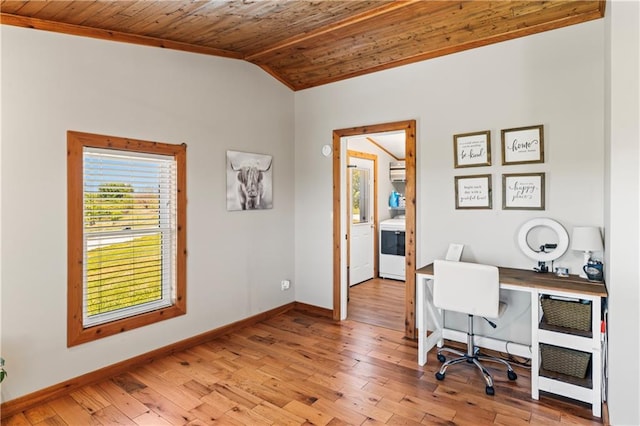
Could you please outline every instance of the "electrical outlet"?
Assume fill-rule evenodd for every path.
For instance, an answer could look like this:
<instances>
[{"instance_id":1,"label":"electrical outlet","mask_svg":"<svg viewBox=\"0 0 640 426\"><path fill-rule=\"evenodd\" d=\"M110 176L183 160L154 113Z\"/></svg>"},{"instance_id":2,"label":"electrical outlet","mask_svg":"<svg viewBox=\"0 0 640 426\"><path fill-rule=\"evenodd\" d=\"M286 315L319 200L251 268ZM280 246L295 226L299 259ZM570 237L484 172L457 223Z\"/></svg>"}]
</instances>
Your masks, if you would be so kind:
<instances>
[{"instance_id":1,"label":"electrical outlet","mask_svg":"<svg viewBox=\"0 0 640 426\"><path fill-rule=\"evenodd\" d=\"M289 289L291 284L289 280L282 280L281 283L281 290L284 291Z\"/></svg>"}]
</instances>

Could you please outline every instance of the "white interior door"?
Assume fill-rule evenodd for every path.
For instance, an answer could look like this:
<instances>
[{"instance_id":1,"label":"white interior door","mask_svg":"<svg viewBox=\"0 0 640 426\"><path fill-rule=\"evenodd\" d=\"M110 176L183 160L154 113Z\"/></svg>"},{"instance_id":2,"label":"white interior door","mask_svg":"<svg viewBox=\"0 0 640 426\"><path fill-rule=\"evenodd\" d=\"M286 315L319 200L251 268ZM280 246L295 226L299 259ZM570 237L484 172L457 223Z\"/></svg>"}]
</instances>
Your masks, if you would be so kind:
<instances>
[{"instance_id":1,"label":"white interior door","mask_svg":"<svg viewBox=\"0 0 640 426\"><path fill-rule=\"evenodd\" d=\"M349 157L349 164L350 194L349 221L350 231L349 252L350 277L348 285L352 286L374 277L374 209L373 202L375 194L373 182L374 162L365 158Z\"/></svg>"}]
</instances>

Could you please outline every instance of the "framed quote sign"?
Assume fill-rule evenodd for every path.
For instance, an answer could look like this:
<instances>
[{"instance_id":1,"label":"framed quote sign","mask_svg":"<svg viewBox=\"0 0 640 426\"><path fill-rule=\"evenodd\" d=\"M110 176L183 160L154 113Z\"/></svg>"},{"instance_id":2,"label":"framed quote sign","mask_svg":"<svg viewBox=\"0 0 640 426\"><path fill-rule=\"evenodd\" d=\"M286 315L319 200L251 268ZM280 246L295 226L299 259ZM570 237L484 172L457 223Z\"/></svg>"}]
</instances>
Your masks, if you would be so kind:
<instances>
[{"instance_id":1,"label":"framed quote sign","mask_svg":"<svg viewBox=\"0 0 640 426\"><path fill-rule=\"evenodd\" d=\"M505 210L545 210L545 173L521 173L517 174L502 174L502 197L503 201L502 208Z\"/></svg>"},{"instance_id":2,"label":"framed quote sign","mask_svg":"<svg viewBox=\"0 0 640 426\"><path fill-rule=\"evenodd\" d=\"M544 138L543 125L535 125L537 126L524 127L509 129L504 129L501 131L502 143L502 165L508 165L534 163L544 163Z\"/></svg>"},{"instance_id":3,"label":"framed quote sign","mask_svg":"<svg viewBox=\"0 0 640 426\"><path fill-rule=\"evenodd\" d=\"M490 173L485 175L455 176L455 209L492 209L491 177Z\"/></svg>"},{"instance_id":4,"label":"framed quote sign","mask_svg":"<svg viewBox=\"0 0 640 426\"><path fill-rule=\"evenodd\" d=\"M469 133L454 135L454 167L458 168L480 166L491 166L490 139L490 131L483 131L481 132Z\"/></svg>"}]
</instances>

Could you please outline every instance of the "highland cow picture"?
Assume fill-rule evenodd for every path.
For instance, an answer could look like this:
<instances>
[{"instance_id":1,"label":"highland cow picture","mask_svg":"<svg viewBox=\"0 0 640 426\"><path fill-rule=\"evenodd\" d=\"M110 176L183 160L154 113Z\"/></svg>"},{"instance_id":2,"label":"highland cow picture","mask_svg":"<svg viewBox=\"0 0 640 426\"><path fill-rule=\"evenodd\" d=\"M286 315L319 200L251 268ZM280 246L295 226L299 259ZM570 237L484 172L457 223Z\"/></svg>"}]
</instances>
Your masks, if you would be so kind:
<instances>
[{"instance_id":1,"label":"highland cow picture","mask_svg":"<svg viewBox=\"0 0 640 426\"><path fill-rule=\"evenodd\" d=\"M272 183L272 156L260 154L234 151L227 151L227 211L250 210L271 209L273 204Z\"/></svg>"}]
</instances>

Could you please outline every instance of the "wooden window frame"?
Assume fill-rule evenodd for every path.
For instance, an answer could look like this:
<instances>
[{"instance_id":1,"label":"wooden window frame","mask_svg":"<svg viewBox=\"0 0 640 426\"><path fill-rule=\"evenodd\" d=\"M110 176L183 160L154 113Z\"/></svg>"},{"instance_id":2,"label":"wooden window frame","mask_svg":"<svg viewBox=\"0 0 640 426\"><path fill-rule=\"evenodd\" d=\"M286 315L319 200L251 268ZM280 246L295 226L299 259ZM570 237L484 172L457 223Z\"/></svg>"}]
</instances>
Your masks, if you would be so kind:
<instances>
[{"instance_id":1,"label":"wooden window frame","mask_svg":"<svg viewBox=\"0 0 640 426\"><path fill-rule=\"evenodd\" d=\"M71 131L67 131L67 199L68 221L68 274L67 297L67 346L70 347L120 333L129 330L186 314L186 144L178 145ZM83 198L83 147L89 147L174 156L177 164L177 202L176 267L175 302L170 306L146 313L85 328L83 324Z\"/></svg>"}]
</instances>

